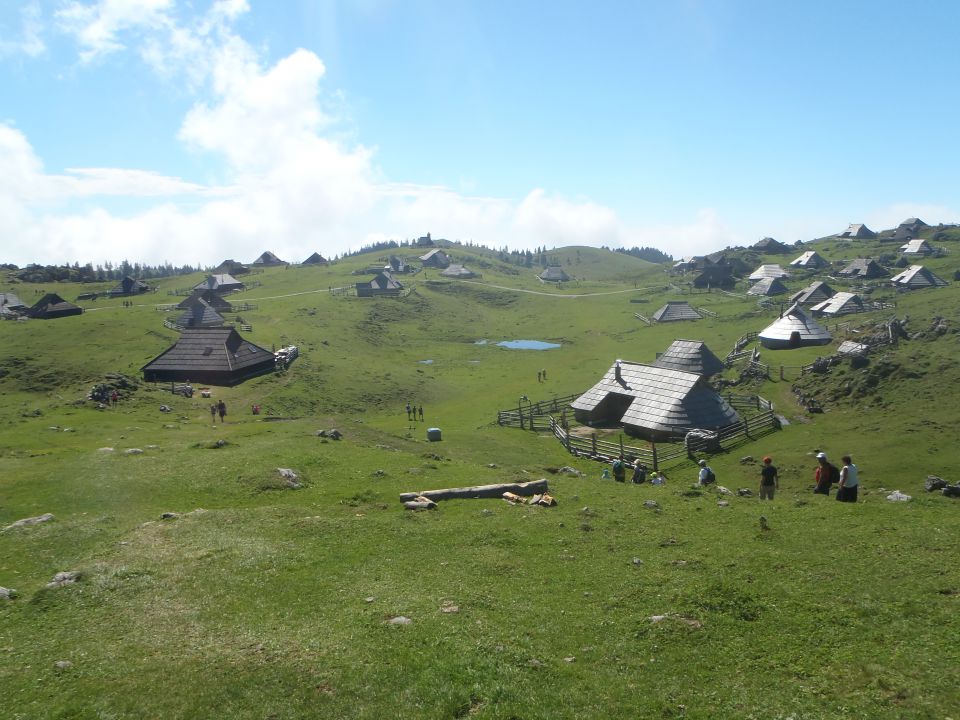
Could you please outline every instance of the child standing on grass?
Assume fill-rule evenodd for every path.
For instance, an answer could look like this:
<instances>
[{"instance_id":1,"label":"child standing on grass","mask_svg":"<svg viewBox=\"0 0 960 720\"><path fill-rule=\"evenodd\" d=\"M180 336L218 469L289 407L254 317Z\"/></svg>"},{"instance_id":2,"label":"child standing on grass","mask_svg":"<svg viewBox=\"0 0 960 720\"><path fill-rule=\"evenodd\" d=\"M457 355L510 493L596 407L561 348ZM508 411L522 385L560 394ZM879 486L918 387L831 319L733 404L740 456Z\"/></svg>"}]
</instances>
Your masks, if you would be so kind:
<instances>
[{"instance_id":1,"label":"child standing on grass","mask_svg":"<svg viewBox=\"0 0 960 720\"><path fill-rule=\"evenodd\" d=\"M774 500L775 490L779 490L779 482L778 471L776 467L772 465L772 458L768 456L763 458L763 465L761 469L761 476L759 492L759 497L761 500L766 499Z\"/></svg>"}]
</instances>

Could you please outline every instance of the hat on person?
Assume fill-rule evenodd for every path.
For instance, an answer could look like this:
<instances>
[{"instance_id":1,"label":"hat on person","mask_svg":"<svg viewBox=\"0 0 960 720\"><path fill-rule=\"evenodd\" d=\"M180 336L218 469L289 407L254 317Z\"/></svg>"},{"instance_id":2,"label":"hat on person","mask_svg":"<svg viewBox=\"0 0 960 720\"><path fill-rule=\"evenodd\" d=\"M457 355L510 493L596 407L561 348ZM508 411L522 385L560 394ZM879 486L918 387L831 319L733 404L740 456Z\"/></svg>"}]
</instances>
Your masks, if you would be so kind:
<instances>
[{"instance_id":1,"label":"hat on person","mask_svg":"<svg viewBox=\"0 0 960 720\"><path fill-rule=\"evenodd\" d=\"M823 452L819 452L815 455L817 459L827 459L827 455Z\"/></svg>"},{"instance_id":2,"label":"hat on person","mask_svg":"<svg viewBox=\"0 0 960 720\"><path fill-rule=\"evenodd\" d=\"M701 459L698 464L702 467L705 467L707 463L706 464L706 460Z\"/></svg>"}]
</instances>

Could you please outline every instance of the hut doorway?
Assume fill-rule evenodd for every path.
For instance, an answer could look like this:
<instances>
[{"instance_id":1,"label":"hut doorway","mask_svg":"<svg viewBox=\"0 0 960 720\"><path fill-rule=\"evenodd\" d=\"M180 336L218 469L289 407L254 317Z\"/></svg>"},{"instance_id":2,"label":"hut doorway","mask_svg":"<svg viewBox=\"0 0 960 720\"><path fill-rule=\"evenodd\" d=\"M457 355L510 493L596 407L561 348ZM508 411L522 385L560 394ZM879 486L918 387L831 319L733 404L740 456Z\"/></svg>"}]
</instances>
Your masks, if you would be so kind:
<instances>
[{"instance_id":1,"label":"hut doorway","mask_svg":"<svg viewBox=\"0 0 960 720\"><path fill-rule=\"evenodd\" d=\"M800 346L801 342L801 335L799 331L793 331L790 336L789 343L790 348L796 348Z\"/></svg>"}]
</instances>

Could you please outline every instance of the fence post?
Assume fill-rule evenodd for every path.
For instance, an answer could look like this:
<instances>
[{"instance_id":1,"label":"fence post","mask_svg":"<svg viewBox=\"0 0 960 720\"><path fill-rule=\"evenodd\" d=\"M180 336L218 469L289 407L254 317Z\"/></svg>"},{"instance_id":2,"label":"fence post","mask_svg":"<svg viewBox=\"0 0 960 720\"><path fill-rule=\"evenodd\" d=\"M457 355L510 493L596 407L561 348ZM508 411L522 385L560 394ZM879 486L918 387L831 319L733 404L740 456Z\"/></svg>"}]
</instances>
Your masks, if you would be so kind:
<instances>
[{"instance_id":1,"label":"fence post","mask_svg":"<svg viewBox=\"0 0 960 720\"><path fill-rule=\"evenodd\" d=\"M620 455L622 456L624 453L623 437L622 432L619 436Z\"/></svg>"},{"instance_id":2,"label":"fence post","mask_svg":"<svg viewBox=\"0 0 960 720\"><path fill-rule=\"evenodd\" d=\"M659 472L657 451L655 442L651 441L652 455L652 459L653 471L657 473Z\"/></svg>"},{"instance_id":3,"label":"fence post","mask_svg":"<svg viewBox=\"0 0 960 720\"><path fill-rule=\"evenodd\" d=\"M596 433L592 433L591 437L592 449L592 453L595 457L597 454L597 442Z\"/></svg>"},{"instance_id":4,"label":"fence post","mask_svg":"<svg viewBox=\"0 0 960 720\"><path fill-rule=\"evenodd\" d=\"M782 382L785 378L784 373L784 367L782 364L780 367L780 379Z\"/></svg>"}]
</instances>

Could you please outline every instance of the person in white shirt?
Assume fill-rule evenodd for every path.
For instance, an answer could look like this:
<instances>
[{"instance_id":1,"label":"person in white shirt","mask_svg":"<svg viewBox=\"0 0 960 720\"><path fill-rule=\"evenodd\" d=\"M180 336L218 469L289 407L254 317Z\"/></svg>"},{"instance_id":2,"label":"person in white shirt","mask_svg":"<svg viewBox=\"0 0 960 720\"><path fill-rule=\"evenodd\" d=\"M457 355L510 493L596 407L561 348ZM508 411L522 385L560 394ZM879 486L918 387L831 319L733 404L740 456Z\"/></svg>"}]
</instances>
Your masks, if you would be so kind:
<instances>
[{"instance_id":1,"label":"person in white shirt","mask_svg":"<svg viewBox=\"0 0 960 720\"><path fill-rule=\"evenodd\" d=\"M840 479L836 498L838 501L856 503L858 496L858 475L857 466L852 463L852 459L848 454L842 457L843 466L840 472Z\"/></svg>"}]
</instances>

